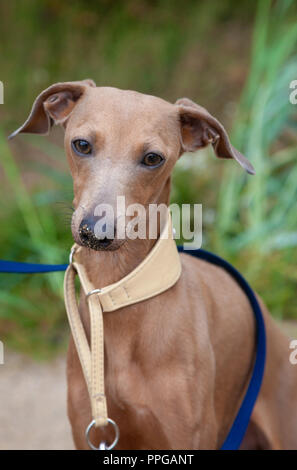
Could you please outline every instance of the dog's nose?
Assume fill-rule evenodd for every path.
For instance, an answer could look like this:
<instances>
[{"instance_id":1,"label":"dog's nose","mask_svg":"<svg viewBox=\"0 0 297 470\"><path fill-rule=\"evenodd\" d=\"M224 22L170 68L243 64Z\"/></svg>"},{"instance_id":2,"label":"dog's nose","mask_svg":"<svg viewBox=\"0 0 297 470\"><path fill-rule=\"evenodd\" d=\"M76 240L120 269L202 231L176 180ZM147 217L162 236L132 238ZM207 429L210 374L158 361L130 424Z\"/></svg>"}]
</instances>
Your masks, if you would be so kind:
<instances>
[{"instance_id":1,"label":"dog's nose","mask_svg":"<svg viewBox=\"0 0 297 470\"><path fill-rule=\"evenodd\" d=\"M97 220L91 217L87 217L82 220L79 227L79 233L80 239L83 245L96 250L106 249L110 246L114 239L115 238L109 238L105 236L106 228L98 234L95 233L95 227ZM115 228L114 231L115 233Z\"/></svg>"}]
</instances>

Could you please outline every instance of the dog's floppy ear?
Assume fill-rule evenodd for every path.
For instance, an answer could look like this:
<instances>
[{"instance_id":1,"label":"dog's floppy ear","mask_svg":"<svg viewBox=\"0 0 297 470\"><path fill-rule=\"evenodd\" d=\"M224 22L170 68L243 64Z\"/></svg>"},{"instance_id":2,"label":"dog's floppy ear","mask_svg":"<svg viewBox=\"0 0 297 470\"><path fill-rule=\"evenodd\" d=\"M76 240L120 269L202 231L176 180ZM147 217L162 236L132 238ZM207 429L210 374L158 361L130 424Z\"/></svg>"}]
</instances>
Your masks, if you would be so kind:
<instances>
[{"instance_id":1,"label":"dog's floppy ear","mask_svg":"<svg viewBox=\"0 0 297 470\"><path fill-rule=\"evenodd\" d=\"M57 83L44 90L36 99L33 105L30 115L23 125L11 134L8 138L10 139L21 133L47 134L54 123L60 124L66 121L74 107L76 103L88 87L95 87L96 85L91 79L85 79L87 80L80 81Z\"/></svg>"},{"instance_id":2,"label":"dog's floppy ear","mask_svg":"<svg viewBox=\"0 0 297 470\"><path fill-rule=\"evenodd\" d=\"M181 133L182 147L183 151L195 151L208 145L212 144L214 150L217 157L222 158L233 158L250 174L255 174L255 171L251 163L236 149L232 145L224 128L217 119L212 116L207 110L187 98L181 98L174 104L178 106L179 117L181 125Z\"/></svg>"}]
</instances>

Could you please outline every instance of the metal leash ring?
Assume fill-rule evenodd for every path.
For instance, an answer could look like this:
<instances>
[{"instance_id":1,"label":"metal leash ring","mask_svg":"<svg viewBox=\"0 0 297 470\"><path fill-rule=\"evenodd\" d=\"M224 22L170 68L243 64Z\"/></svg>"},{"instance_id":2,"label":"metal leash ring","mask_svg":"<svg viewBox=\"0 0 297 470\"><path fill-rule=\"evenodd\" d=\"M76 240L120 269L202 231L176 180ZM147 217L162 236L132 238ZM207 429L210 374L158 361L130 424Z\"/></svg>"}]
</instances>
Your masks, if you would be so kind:
<instances>
[{"instance_id":1,"label":"metal leash ring","mask_svg":"<svg viewBox=\"0 0 297 470\"><path fill-rule=\"evenodd\" d=\"M86 437L87 442L89 446L92 450L112 450L117 444L119 439L120 431L119 433L119 428L115 421L109 418L107 418L108 423L112 424L114 428L115 433L115 437L114 440L111 445L107 446L106 442L101 442L98 447L94 446L94 445L90 440L89 435L90 431L95 424L95 420L92 420L86 429L85 435Z\"/></svg>"}]
</instances>

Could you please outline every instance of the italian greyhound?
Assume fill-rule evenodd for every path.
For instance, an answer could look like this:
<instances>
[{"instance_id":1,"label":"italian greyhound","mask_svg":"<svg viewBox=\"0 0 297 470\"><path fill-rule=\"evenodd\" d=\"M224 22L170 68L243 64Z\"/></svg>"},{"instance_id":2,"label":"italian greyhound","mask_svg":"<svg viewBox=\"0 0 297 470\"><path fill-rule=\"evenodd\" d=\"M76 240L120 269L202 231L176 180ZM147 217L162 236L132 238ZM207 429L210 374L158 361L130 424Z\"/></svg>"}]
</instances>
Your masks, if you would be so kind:
<instances>
[{"instance_id":1,"label":"italian greyhound","mask_svg":"<svg viewBox=\"0 0 297 470\"><path fill-rule=\"evenodd\" d=\"M247 388L255 358L256 330L253 312L245 294L234 280L221 268L181 253L182 273L177 283L165 292L143 301L104 315L105 381L109 414L119 425L121 434L117 449L219 449L232 424ZM125 196L127 204L138 203L146 207L150 204L169 204L171 173L175 164L184 152L192 152L211 144L217 157L234 159L249 173L254 173L253 167L243 155L233 147L223 126L203 108L187 98L180 99L174 104L153 96L109 87L97 87L91 79L77 82L56 83L45 90L37 97L26 123L11 135L22 133L47 134L53 124L61 124L65 130L65 147L74 186L74 212L71 225L74 241L84 249L84 267L92 284L99 289L121 279L138 266L153 248L156 239L118 239L95 233L95 207L99 204L108 204L115 208L117 196ZM259 298L264 317L267 335L267 360L263 383L242 445L242 449L297 449L297 408L296 404L297 374L289 360L289 340L279 329ZM88 393L72 337L69 346L67 364L68 394L68 412L76 448L86 450L85 430L92 417ZM93 442L113 440L112 431L108 427L93 430ZM80 301L80 314L88 337L90 329L86 298L82 293Z\"/></svg>"}]
</instances>

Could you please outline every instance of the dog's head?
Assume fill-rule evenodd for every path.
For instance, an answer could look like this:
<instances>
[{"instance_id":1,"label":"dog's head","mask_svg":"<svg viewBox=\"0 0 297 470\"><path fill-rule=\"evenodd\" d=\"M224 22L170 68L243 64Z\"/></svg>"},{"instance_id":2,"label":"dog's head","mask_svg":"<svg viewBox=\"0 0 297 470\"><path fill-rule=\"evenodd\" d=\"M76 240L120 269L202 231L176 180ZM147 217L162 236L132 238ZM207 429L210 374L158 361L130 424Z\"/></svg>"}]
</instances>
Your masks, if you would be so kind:
<instances>
[{"instance_id":1,"label":"dog's head","mask_svg":"<svg viewBox=\"0 0 297 470\"><path fill-rule=\"evenodd\" d=\"M73 236L77 243L96 249L115 250L125 241L125 236L117 237L119 223L127 214L126 209L133 204L139 204L146 208L151 204L161 203L168 204L170 181L170 174L178 158L185 152L192 152L211 144L218 158L233 158L249 173L254 173L253 167L247 159L233 147L223 126L205 109L186 98L180 99L174 104L153 96L145 95L137 92L107 87L97 87L92 80L58 83L43 91L37 98L26 122L10 136L10 138L20 133L47 134L53 124L61 124L65 129L65 147L74 183L74 206L75 210L72 221Z\"/></svg>"}]
</instances>

